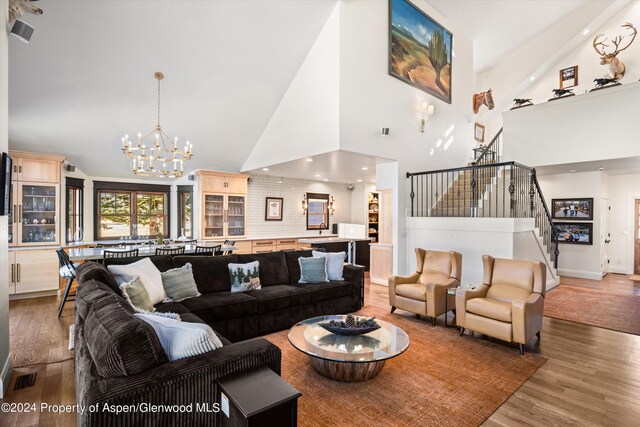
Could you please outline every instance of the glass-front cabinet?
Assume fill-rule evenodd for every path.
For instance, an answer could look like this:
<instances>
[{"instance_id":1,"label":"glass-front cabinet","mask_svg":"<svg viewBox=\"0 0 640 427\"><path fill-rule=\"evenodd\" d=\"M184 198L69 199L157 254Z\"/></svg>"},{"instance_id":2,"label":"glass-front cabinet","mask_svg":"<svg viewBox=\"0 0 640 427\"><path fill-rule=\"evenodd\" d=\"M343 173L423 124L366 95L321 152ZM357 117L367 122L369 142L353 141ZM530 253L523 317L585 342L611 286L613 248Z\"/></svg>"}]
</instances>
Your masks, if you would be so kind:
<instances>
[{"instance_id":1,"label":"glass-front cabinet","mask_svg":"<svg viewBox=\"0 0 640 427\"><path fill-rule=\"evenodd\" d=\"M205 192L203 202L203 238L208 239L231 237L240 237L245 236L246 232L245 222L246 196L236 196L216 194L206 194Z\"/></svg>"},{"instance_id":2,"label":"glass-front cabinet","mask_svg":"<svg viewBox=\"0 0 640 427\"><path fill-rule=\"evenodd\" d=\"M12 217L17 219L17 223L13 226L14 232L10 240L12 244L23 246L50 244L58 244L59 240L58 231L58 211L59 201L58 186L38 183L26 183L22 182L18 184L14 198L17 209L17 214Z\"/></svg>"}]
</instances>

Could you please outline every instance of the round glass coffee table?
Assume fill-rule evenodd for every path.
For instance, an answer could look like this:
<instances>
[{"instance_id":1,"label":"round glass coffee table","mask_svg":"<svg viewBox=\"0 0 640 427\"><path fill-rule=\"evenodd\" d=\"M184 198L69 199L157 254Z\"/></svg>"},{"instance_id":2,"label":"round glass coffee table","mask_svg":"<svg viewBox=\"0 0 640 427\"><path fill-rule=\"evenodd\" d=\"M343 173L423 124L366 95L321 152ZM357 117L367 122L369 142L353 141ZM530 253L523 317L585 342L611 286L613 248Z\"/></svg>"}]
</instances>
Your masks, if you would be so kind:
<instances>
[{"instance_id":1,"label":"round glass coffee table","mask_svg":"<svg viewBox=\"0 0 640 427\"><path fill-rule=\"evenodd\" d=\"M308 355L312 366L319 373L324 376L335 380L352 382L368 380L376 376L382 369L386 361L401 354L408 348L410 341L408 335L400 328L382 320L375 319L381 327L374 331L363 335L349 336L334 334L319 326L318 322L328 322L332 320L344 320L345 316L340 315L314 317L303 321L293 326L288 335L289 342L298 350Z\"/></svg>"}]
</instances>

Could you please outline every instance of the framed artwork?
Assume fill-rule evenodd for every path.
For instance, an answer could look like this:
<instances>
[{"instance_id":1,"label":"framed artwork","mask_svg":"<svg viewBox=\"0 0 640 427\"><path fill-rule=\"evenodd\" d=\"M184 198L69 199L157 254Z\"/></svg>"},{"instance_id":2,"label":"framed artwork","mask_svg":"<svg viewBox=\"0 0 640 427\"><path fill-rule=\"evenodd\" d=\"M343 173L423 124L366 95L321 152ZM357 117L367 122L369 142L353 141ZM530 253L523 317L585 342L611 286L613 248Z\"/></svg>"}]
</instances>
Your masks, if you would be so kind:
<instances>
[{"instance_id":1,"label":"framed artwork","mask_svg":"<svg viewBox=\"0 0 640 427\"><path fill-rule=\"evenodd\" d=\"M578 65L560 70L559 74L560 80L560 89L564 89L574 87L578 85Z\"/></svg>"},{"instance_id":2,"label":"framed artwork","mask_svg":"<svg viewBox=\"0 0 640 427\"><path fill-rule=\"evenodd\" d=\"M586 221L593 220L593 198L571 198L567 199L552 199L551 207L552 211L552 218L561 220L566 219L575 221L579 220Z\"/></svg>"},{"instance_id":3,"label":"framed artwork","mask_svg":"<svg viewBox=\"0 0 640 427\"><path fill-rule=\"evenodd\" d=\"M554 225L558 242L563 243L575 244L592 245L593 243L593 223L554 223Z\"/></svg>"},{"instance_id":4,"label":"framed artwork","mask_svg":"<svg viewBox=\"0 0 640 427\"><path fill-rule=\"evenodd\" d=\"M478 123L475 123L474 128L474 139L480 143L484 143L485 137L485 126L482 125Z\"/></svg>"},{"instance_id":5,"label":"framed artwork","mask_svg":"<svg viewBox=\"0 0 640 427\"><path fill-rule=\"evenodd\" d=\"M283 198L270 197L266 197L265 210L265 221L283 221Z\"/></svg>"},{"instance_id":6,"label":"framed artwork","mask_svg":"<svg viewBox=\"0 0 640 427\"><path fill-rule=\"evenodd\" d=\"M389 0L389 74L448 103L451 103L452 65L452 50L453 34L408 0Z\"/></svg>"}]
</instances>

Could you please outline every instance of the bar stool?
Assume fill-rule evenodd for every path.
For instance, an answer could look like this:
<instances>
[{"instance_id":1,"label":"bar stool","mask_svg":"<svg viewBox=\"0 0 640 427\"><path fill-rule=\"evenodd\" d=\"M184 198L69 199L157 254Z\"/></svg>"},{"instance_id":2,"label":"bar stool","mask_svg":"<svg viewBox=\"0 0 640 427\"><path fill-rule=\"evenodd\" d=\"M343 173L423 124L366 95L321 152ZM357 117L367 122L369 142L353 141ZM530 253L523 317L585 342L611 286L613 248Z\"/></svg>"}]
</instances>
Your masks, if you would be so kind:
<instances>
[{"instance_id":1,"label":"bar stool","mask_svg":"<svg viewBox=\"0 0 640 427\"><path fill-rule=\"evenodd\" d=\"M196 246L194 252L190 255L197 256L212 256L221 254L220 247L221 249L221 245L217 245L213 246Z\"/></svg>"},{"instance_id":2,"label":"bar stool","mask_svg":"<svg viewBox=\"0 0 640 427\"><path fill-rule=\"evenodd\" d=\"M70 294L70 290L73 282L76 277L75 274L76 268L79 264L71 262L67 253L61 246L56 251L59 261L59 275L64 279L68 281L64 291L61 302L59 304L57 317L60 317L67 300L75 301L75 293Z\"/></svg>"},{"instance_id":3,"label":"bar stool","mask_svg":"<svg viewBox=\"0 0 640 427\"><path fill-rule=\"evenodd\" d=\"M172 248L156 248L155 255L183 255L185 252L185 248L183 245L182 247Z\"/></svg>"},{"instance_id":4,"label":"bar stool","mask_svg":"<svg viewBox=\"0 0 640 427\"><path fill-rule=\"evenodd\" d=\"M139 249L131 249L133 250L120 251L108 250L104 250L103 253L103 260L107 258L120 258L137 257L139 253Z\"/></svg>"},{"instance_id":5,"label":"bar stool","mask_svg":"<svg viewBox=\"0 0 640 427\"><path fill-rule=\"evenodd\" d=\"M225 240L223 243L224 246L234 246L236 242L237 241ZM226 250L221 254L224 255L231 255L233 252L233 250Z\"/></svg>"}]
</instances>

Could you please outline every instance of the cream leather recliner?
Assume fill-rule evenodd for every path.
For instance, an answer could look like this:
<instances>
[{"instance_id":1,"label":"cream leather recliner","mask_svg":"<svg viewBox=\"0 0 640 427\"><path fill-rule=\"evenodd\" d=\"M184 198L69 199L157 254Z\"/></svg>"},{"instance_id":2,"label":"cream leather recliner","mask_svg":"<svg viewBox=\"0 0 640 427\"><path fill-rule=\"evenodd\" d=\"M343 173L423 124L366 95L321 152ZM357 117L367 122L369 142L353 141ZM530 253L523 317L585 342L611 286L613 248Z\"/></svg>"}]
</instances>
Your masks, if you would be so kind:
<instances>
[{"instance_id":1,"label":"cream leather recliner","mask_svg":"<svg viewBox=\"0 0 640 427\"><path fill-rule=\"evenodd\" d=\"M546 288L546 269L543 263L523 260L500 259L485 255L483 257L484 271L483 284L478 286L473 290L458 289L456 295L456 319L462 337L466 329L506 341L519 343L520 354L524 354L524 346L533 335L537 335L539 340L543 321L544 299Z\"/></svg>"},{"instance_id":2,"label":"cream leather recliner","mask_svg":"<svg viewBox=\"0 0 640 427\"><path fill-rule=\"evenodd\" d=\"M416 248L417 267L415 273L409 276L393 276L388 279L389 289L389 301L392 313L398 308L421 315L430 316L435 327L436 317L445 312L445 300L447 296L446 289L460 285L462 261L462 254L455 252L448 252L432 251Z\"/></svg>"}]
</instances>

